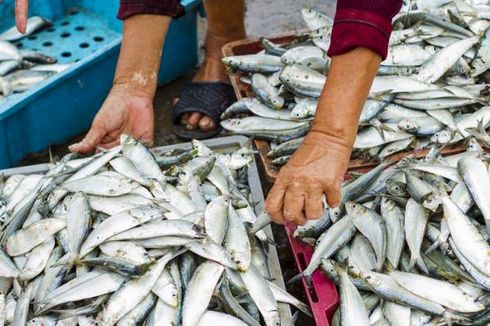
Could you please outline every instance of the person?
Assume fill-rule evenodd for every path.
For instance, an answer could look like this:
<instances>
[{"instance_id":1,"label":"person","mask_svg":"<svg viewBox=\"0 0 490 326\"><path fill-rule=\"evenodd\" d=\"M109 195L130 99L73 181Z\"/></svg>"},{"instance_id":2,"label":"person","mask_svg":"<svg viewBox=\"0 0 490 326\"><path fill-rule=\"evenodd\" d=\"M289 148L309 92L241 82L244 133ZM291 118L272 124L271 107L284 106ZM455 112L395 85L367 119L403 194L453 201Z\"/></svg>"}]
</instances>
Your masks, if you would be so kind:
<instances>
[{"instance_id":1,"label":"person","mask_svg":"<svg viewBox=\"0 0 490 326\"><path fill-rule=\"evenodd\" d=\"M340 187L347 168L356 134L359 117L380 63L386 57L392 19L401 8L402 0L338 0L328 55L332 58L327 80L320 97L311 129L302 144L289 161L281 170L267 198L265 206L275 223L291 222L302 226L309 219L318 219L324 213L323 200L324 194L330 207L336 207L341 201ZM153 143L153 112L152 101L156 91L156 83L163 43L171 18L182 14L182 8L177 0L121 0L118 17L124 20L123 39L112 90L93 121L92 127L82 141L69 147L72 152L87 153L94 151L97 146L108 148L117 145L121 132L130 133L148 145ZM208 27L205 44L205 59L188 90L194 90L197 96L184 92L176 107L183 114L175 116L176 123L191 131L215 132L218 126L215 114L223 109L229 100L226 84L229 83L222 64L220 49L225 43L245 37L244 19L244 0L203 0L208 20ZM16 0L16 20L19 31L25 32L28 0ZM199 107L200 101L204 102L204 107ZM217 107L210 108L211 103ZM212 112L207 115L202 112Z\"/></svg>"}]
</instances>

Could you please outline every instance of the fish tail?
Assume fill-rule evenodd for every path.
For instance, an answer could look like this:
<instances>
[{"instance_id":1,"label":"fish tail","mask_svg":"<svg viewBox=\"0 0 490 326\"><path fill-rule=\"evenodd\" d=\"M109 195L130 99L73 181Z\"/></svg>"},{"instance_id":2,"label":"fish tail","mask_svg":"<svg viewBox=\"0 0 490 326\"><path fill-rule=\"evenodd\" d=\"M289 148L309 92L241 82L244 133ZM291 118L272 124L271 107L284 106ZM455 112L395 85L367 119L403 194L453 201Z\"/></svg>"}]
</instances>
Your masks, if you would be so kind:
<instances>
[{"instance_id":1,"label":"fish tail","mask_svg":"<svg viewBox=\"0 0 490 326\"><path fill-rule=\"evenodd\" d=\"M447 311L443 314L443 318L445 322L449 325L453 325L454 323L452 322L456 322L459 325L471 325L471 319L462 316L457 314Z\"/></svg>"},{"instance_id":2,"label":"fish tail","mask_svg":"<svg viewBox=\"0 0 490 326\"><path fill-rule=\"evenodd\" d=\"M440 243L439 239L437 240L425 251L425 255L427 255L439 247Z\"/></svg>"},{"instance_id":3,"label":"fish tail","mask_svg":"<svg viewBox=\"0 0 490 326\"><path fill-rule=\"evenodd\" d=\"M426 274L430 274L429 273L428 269L423 259L419 256L416 260L417 267L421 270Z\"/></svg>"},{"instance_id":4,"label":"fish tail","mask_svg":"<svg viewBox=\"0 0 490 326\"><path fill-rule=\"evenodd\" d=\"M411 270L413 269L416 263L418 258L416 257L417 256L411 255L408 266L408 269Z\"/></svg>"},{"instance_id":5,"label":"fish tail","mask_svg":"<svg viewBox=\"0 0 490 326\"><path fill-rule=\"evenodd\" d=\"M313 316L309 307L309 306L303 303L298 303L296 306L297 309L302 312L306 315L313 318Z\"/></svg>"},{"instance_id":6,"label":"fish tail","mask_svg":"<svg viewBox=\"0 0 490 326\"><path fill-rule=\"evenodd\" d=\"M305 276L305 271L302 272L290 279L287 283L289 285L295 283Z\"/></svg>"}]
</instances>

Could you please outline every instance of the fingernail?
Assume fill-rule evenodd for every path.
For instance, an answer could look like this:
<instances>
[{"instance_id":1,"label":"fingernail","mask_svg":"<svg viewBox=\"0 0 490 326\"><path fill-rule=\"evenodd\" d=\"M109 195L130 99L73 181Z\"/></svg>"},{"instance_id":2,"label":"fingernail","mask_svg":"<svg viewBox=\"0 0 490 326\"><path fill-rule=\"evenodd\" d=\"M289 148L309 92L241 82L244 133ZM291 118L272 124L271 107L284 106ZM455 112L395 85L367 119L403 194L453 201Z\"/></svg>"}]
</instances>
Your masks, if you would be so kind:
<instances>
[{"instance_id":1,"label":"fingernail","mask_svg":"<svg viewBox=\"0 0 490 326\"><path fill-rule=\"evenodd\" d=\"M69 150L72 151L78 146L78 143L74 144L73 144L68 147Z\"/></svg>"}]
</instances>

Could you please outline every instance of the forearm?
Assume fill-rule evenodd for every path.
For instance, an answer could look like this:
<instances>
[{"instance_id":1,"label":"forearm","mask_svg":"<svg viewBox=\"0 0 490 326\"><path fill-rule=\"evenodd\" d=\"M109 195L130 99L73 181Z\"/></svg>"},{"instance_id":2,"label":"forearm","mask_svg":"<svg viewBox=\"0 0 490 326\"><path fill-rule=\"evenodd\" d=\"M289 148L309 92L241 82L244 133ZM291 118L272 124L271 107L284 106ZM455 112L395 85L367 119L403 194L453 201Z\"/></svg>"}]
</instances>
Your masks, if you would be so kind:
<instances>
[{"instance_id":1,"label":"forearm","mask_svg":"<svg viewBox=\"0 0 490 326\"><path fill-rule=\"evenodd\" d=\"M333 56L331 65L326 82L321 95L312 128L312 131L320 132L325 134L334 141L339 142L343 145L349 148L353 145L357 132L358 121L365 101L367 97L377 70L381 61L381 56L367 48L358 48L344 54Z\"/></svg>"},{"instance_id":2,"label":"forearm","mask_svg":"<svg viewBox=\"0 0 490 326\"><path fill-rule=\"evenodd\" d=\"M124 86L145 96L153 97L156 91L158 74L164 41L171 19L169 16L149 15L134 15L124 21L124 26L122 43L114 80L114 85Z\"/></svg>"}]
</instances>

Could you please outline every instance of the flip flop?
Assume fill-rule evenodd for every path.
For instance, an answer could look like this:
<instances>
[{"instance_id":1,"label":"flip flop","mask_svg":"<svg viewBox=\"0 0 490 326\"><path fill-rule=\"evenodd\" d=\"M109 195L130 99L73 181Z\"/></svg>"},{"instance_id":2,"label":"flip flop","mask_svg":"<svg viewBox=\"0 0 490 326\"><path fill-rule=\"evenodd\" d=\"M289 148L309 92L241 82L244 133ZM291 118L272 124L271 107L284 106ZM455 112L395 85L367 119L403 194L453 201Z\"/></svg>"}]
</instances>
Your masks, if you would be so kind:
<instances>
[{"instance_id":1,"label":"flip flop","mask_svg":"<svg viewBox=\"0 0 490 326\"><path fill-rule=\"evenodd\" d=\"M204 81L202 82L190 82L184 88L181 93L180 99L174 107L172 113L173 125L172 127L175 134L180 138L184 140L199 139L204 139L209 138L219 133L221 129L220 124L220 115L232 104L237 100L233 89L231 85L223 82L210 82ZM193 130L188 130L185 125L180 124L180 118L182 114L189 112L198 112L211 118L216 126L216 130L204 131L199 129Z\"/></svg>"}]
</instances>

